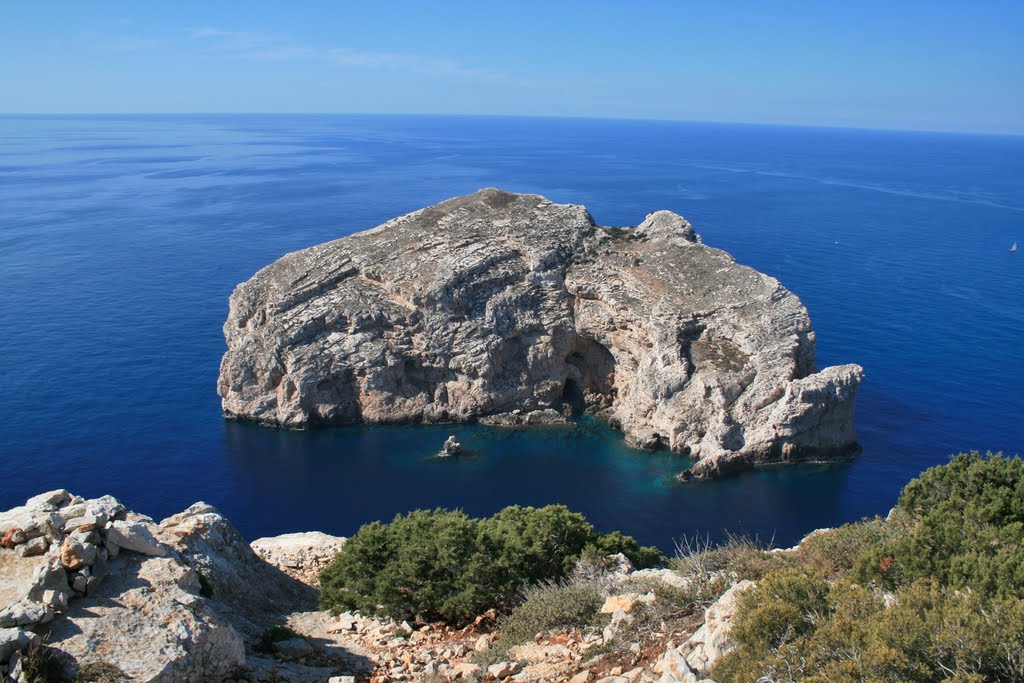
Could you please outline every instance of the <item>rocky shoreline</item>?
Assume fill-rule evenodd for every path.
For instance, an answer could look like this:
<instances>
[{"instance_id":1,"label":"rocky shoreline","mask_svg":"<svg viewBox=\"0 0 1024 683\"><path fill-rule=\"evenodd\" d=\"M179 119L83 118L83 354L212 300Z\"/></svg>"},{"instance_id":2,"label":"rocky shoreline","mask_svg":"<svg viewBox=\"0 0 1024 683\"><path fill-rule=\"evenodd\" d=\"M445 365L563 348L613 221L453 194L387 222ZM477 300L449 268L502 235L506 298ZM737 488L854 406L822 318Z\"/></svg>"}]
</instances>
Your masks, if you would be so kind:
<instances>
[{"instance_id":1,"label":"rocky shoreline","mask_svg":"<svg viewBox=\"0 0 1024 683\"><path fill-rule=\"evenodd\" d=\"M801 301L775 279L736 263L728 253L707 246L683 217L665 210L653 213L633 229L598 226L583 205L558 205L540 196L513 194L490 188L402 216L369 230L284 256L235 288L224 328L227 346L217 386L226 416L292 429L345 424L481 422L507 426L557 423L588 411L624 432L629 443L637 448L668 449L696 459L693 477L712 478L760 464L848 455L857 447L852 415L863 370L855 364L816 369L814 331Z\"/></svg>"},{"instance_id":2,"label":"rocky shoreline","mask_svg":"<svg viewBox=\"0 0 1024 683\"><path fill-rule=\"evenodd\" d=\"M336 615L317 610L317 574L344 545L345 539L315 532L260 539L249 545L222 514L202 502L159 522L129 510L111 496L87 500L61 489L30 498L24 505L0 514L0 680L27 681L44 669L50 680L273 682L292 681L344 683L406 681L557 681L619 683L695 683L729 647L728 630L736 596L749 582L732 585L706 612L703 620L674 622L662 632L631 635L629 627L640 609L654 602L659 585L679 588L690 580L668 569L634 570L622 555L604 580L606 626L536 634L532 642L510 649L503 661L491 662L486 657L495 640L493 611L460 630L441 624L412 624L351 613Z\"/></svg>"}]
</instances>

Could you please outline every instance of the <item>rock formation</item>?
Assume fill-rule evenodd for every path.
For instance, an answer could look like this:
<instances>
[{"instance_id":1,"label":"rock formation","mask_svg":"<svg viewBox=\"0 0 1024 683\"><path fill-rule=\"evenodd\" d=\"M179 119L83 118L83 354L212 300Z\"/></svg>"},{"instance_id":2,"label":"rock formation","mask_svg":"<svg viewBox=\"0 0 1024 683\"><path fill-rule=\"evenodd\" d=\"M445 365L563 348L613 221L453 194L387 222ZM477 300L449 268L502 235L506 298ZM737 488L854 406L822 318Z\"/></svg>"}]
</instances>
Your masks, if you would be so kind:
<instances>
[{"instance_id":1,"label":"rock formation","mask_svg":"<svg viewBox=\"0 0 1024 683\"><path fill-rule=\"evenodd\" d=\"M856 444L852 418L862 369L854 364L815 370L815 339L807 312L796 296L773 278L737 264L727 253L704 245L685 218L660 210L632 229L598 227L583 205L557 205L542 197L486 189L391 220L376 228L286 255L235 289L224 329L228 349L222 362L218 386L225 415L288 428L361 423L465 422L481 419L500 424L529 424L536 412L543 420L588 410L605 418L639 448L668 448L696 459L694 474L707 478L760 463L824 457L849 452Z\"/></svg>"},{"instance_id":2,"label":"rock formation","mask_svg":"<svg viewBox=\"0 0 1024 683\"><path fill-rule=\"evenodd\" d=\"M282 623L290 612L315 608L317 592L258 558L236 529L211 506L200 503L160 523L130 511L110 495L88 501L61 489L31 498L25 505L0 514L0 536L11 539L0 551L0 680L27 680L21 660L34 647L42 647L53 662L48 680L132 680L162 682L245 680L325 680L332 673L358 668L362 659L335 655L297 669L282 658L258 649L266 627ZM337 549L342 539L324 536L323 542Z\"/></svg>"},{"instance_id":3,"label":"rock formation","mask_svg":"<svg viewBox=\"0 0 1024 683\"><path fill-rule=\"evenodd\" d=\"M300 532L256 539L250 545L259 558L305 584L315 587L319 587L319 574L334 558L344 545L346 539L319 532Z\"/></svg>"},{"instance_id":4,"label":"rock formation","mask_svg":"<svg viewBox=\"0 0 1024 683\"><path fill-rule=\"evenodd\" d=\"M449 435L443 445L441 450L438 455L441 457L448 457L458 455L462 452L462 445L456 440L454 435Z\"/></svg>"}]
</instances>

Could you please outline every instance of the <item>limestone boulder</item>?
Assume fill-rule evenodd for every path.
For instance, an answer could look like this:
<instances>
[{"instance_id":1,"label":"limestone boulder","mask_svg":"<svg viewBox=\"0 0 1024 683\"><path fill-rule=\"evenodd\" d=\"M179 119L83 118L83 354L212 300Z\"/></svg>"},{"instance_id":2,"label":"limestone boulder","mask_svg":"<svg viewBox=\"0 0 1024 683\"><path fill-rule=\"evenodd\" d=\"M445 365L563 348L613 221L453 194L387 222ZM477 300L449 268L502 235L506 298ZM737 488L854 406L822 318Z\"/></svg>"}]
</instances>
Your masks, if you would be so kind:
<instances>
[{"instance_id":1,"label":"limestone boulder","mask_svg":"<svg viewBox=\"0 0 1024 683\"><path fill-rule=\"evenodd\" d=\"M250 545L259 558L290 576L308 585L315 587L319 586L319 574L334 558L344 546L346 538L318 532L303 532L256 539Z\"/></svg>"},{"instance_id":2,"label":"limestone boulder","mask_svg":"<svg viewBox=\"0 0 1024 683\"><path fill-rule=\"evenodd\" d=\"M687 664L696 672L708 673L717 661L736 646L731 637L732 622L737 610L739 597L743 592L755 587L753 582L745 580L732 586L712 605L706 609L704 624L679 649L685 656Z\"/></svg>"},{"instance_id":3,"label":"limestone boulder","mask_svg":"<svg viewBox=\"0 0 1024 683\"><path fill-rule=\"evenodd\" d=\"M87 664L114 664L134 680L158 682L220 680L245 663L245 650L242 636L225 620L212 611L200 595L200 584L194 571L173 557L151 557L134 553L125 553L111 563L110 577L87 595L71 602L66 612L52 624L46 643L61 652L68 671L75 671Z\"/></svg>"},{"instance_id":4,"label":"limestone boulder","mask_svg":"<svg viewBox=\"0 0 1024 683\"><path fill-rule=\"evenodd\" d=\"M126 521L116 520L106 529L106 539L121 549L125 549L148 556L162 557L168 555L168 547L157 539L158 529L152 524L142 521Z\"/></svg>"},{"instance_id":5,"label":"limestone boulder","mask_svg":"<svg viewBox=\"0 0 1024 683\"><path fill-rule=\"evenodd\" d=\"M185 564L204 576L212 591L214 601L228 608L238 627L254 632L274 617L294 611L316 608L317 592L312 588L294 579L261 559L232 524L214 507L204 503L197 503L184 511L161 521L160 526L170 545Z\"/></svg>"},{"instance_id":6,"label":"limestone boulder","mask_svg":"<svg viewBox=\"0 0 1024 683\"><path fill-rule=\"evenodd\" d=\"M0 611L0 628L35 626L47 623L53 620L54 614L53 609L42 603L27 599L23 599L9 605Z\"/></svg>"}]
</instances>

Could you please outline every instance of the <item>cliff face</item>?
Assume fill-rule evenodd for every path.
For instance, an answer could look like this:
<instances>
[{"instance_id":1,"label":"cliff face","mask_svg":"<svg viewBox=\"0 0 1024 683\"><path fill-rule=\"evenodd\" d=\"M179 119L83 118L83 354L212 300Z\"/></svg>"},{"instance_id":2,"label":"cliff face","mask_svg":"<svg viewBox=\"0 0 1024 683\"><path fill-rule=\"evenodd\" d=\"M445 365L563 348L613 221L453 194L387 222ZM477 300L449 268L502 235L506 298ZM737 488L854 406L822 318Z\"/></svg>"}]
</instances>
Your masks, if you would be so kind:
<instances>
[{"instance_id":1,"label":"cliff face","mask_svg":"<svg viewBox=\"0 0 1024 683\"><path fill-rule=\"evenodd\" d=\"M228 349L222 362L218 388L226 415L289 428L336 424L465 421L506 414L595 412L621 428L634 446L667 448L699 459L694 473L708 477L755 463L832 455L856 446L852 418L861 367L849 364L815 372L814 336L806 310L777 280L735 263L727 253L704 245L685 219L665 210L649 215L636 229L601 228L581 205L557 205L542 197L487 189L396 218L376 228L284 256L235 289L224 328Z\"/></svg>"}]
</instances>

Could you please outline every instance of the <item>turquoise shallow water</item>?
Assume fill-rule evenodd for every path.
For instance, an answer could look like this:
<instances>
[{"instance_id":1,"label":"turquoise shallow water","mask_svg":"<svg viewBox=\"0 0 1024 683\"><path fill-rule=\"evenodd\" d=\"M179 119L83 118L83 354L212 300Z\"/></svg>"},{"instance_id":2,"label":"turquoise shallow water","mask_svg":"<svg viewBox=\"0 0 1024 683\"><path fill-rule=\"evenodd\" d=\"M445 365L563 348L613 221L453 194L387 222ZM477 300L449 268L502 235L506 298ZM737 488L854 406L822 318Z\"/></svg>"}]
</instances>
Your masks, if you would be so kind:
<instances>
[{"instance_id":1,"label":"turquoise shallow water","mask_svg":"<svg viewBox=\"0 0 1024 683\"><path fill-rule=\"evenodd\" d=\"M682 534L745 530L786 544L812 529L887 511L906 480L955 451L974 448L1019 452L1024 441L1024 261L1007 251L1014 240L1024 242L1024 138L1014 138L651 122L439 117L298 116L177 116L169 117L0 117L0 346L5 360L0 451L9 470L0 483L0 506L7 507L46 487L66 486L84 494L112 493L158 518L201 498L222 508L249 537L312 528L348 535L363 522L417 507L444 506L485 515L507 504L566 503L606 530L619 528L666 549ZM486 186L544 194L557 201L584 203L603 225L635 225L650 211L667 207L688 216L705 241L782 280L808 306L818 334L819 365L858 361L867 369L856 418L864 452L855 461L834 465L767 469L715 483L675 486L669 477L687 464L676 456L629 451L616 434L597 425L528 431L459 427L350 428L291 434L222 420L214 387L223 341L220 329L232 286L283 253L378 224L395 215ZM449 432L473 452L454 461L431 458Z\"/></svg>"}]
</instances>

